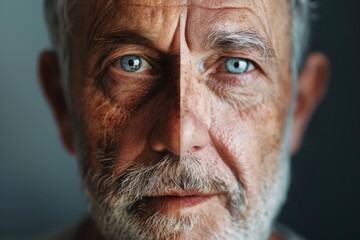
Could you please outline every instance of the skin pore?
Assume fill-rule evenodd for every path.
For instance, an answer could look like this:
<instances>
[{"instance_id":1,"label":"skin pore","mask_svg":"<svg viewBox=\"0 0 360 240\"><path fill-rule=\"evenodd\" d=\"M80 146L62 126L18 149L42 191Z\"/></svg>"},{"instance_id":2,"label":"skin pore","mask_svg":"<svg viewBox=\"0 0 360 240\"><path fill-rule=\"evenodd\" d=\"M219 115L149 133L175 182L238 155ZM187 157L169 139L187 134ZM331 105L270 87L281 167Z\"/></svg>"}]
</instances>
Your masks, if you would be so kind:
<instances>
[{"instance_id":1,"label":"skin pore","mask_svg":"<svg viewBox=\"0 0 360 240\"><path fill-rule=\"evenodd\" d=\"M94 220L86 224L79 239L101 239L101 235L107 239L254 239L281 238L275 234L271 235L273 221L284 200L288 182L289 152L297 147L307 118L322 92L323 84L310 84L317 79L322 79L326 68L321 57L313 59L310 70L306 68L302 76L311 82L304 86L300 80L300 90L312 94L311 102L304 101L306 95L299 92L301 102L296 105L294 122L290 119L292 88L290 61L291 56L290 9L286 0L273 1L257 0L236 1L198 0L165 1L160 0L134 1L89 1L77 1L71 17L73 25L71 41L71 74L69 85L70 99L66 99L61 89L61 75L51 63L51 56L43 54L41 75L44 89L55 113L64 143L68 150L77 154L86 194L90 203ZM294 133L296 145L289 147L290 130ZM49 84L43 80L53 78L57 84Z\"/></svg>"}]
</instances>

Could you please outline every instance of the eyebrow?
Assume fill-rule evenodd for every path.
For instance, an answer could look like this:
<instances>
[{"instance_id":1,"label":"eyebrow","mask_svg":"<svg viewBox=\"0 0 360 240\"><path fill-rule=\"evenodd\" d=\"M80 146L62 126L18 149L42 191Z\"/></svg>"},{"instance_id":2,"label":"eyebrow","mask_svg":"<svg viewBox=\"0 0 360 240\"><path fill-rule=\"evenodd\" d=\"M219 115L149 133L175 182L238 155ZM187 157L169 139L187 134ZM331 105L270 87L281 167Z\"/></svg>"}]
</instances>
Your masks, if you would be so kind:
<instances>
[{"instance_id":1,"label":"eyebrow","mask_svg":"<svg viewBox=\"0 0 360 240\"><path fill-rule=\"evenodd\" d=\"M138 31L122 30L124 31L118 31L110 33L102 37L96 38L95 41L100 44L117 44L115 45L122 44L136 44L140 45L151 46L152 44L151 38L152 39L157 35L154 33L145 33Z\"/></svg>"},{"instance_id":2,"label":"eyebrow","mask_svg":"<svg viewBox=\"0 0 360 240\"><path fill-rule=\"evenodd\" d=\"M272 62L276 57L274 49L270 47L267 41L261 37L255 32L249 31L243 31L231 32L219 30L214 30L209 33L205 41L207 49L212 49L218 51L228 52L229 51L238 51L253 52L254 50L262 54L260 57L265 58L266 62Z\"/></svg>"},{"instance_id":3,"label":"eyebrow","mask_svg":"<svg viewBox=\"0 0 360 240\"><path fill-rule=\"evenodd\" d=\"M145 46L150 48L154 48L152 40L156 37L156 33L145 33L141 31L127 30L119 30L121 31L116 31L105 34L102 36L94 38L93 40L89 42L88 49L92 52L99 55L97 62L97 66L102 66L106 59L117 46L124 45L138 45Z\"/></svg>"}]
</instances>

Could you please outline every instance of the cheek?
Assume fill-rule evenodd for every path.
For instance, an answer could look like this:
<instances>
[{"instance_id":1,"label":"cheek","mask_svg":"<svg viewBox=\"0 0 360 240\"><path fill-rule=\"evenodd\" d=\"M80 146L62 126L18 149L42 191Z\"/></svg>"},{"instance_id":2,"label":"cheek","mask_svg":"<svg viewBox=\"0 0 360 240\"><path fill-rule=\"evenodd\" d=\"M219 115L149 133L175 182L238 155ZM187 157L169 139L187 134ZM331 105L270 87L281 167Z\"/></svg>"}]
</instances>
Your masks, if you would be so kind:
<instances>
[{"instance_id":1,"label":"cheek","mask_svg":"<svg viewBox=\"0 0 360 240\"><path fill-rule=\"evenodd\" d=\"M141 109L136 109L132 108L134 100L130 97L125 100L120 104L110 100L103 95L101 91L89 86L77 91L77 103L74 110L76 114L75 124L77 145L80 150L80 157L83 164L94 170L101 170L114 173L115 169L122 169L142 153L147 144L147 140L152 124L153 115L151 109L154 104L150 103L145 106ZM143 124L145 120L148 124Z\"/></svg>"},{"instance_id":2,"label":"cheek","mask_svg":"<svg viewBox=\"0 0 360 240\"><path fill-rule=\"evenodd\" d=\"M231 106L217 101L217 111L214 111L212 125L210 129L215 137L218 147L222 151L221 158L237 176L242 183L247 193L248 198L258 198L263 191L264 185L274 182L279 163L278 158L284 126L284 121L286 114L286 106L280 106L271 101L260 104L252 108L247 109L246 113ZM283 103L287 101L282 100Z\"/></svg>"},{"instance_id":3,"label":"cheek","mask_svg":"<svg viewBox=\"0 0 360 240\"><path fill-rule=\"evenodd\" d=\"M101 95L95 91L90 91L86 87L81 91L77 91L78 95L80 93L82 94L77 96L78 100L74 110L75 116L76 140L80 155L81 161L93 169L99 169L107 164L112 164L112 161L108 161L100 162L101 159L114 158L115 146L119 138L124 132L124 127L129 124L130 114L123 108L112 104Z\"/></svg>"}]
</instances>

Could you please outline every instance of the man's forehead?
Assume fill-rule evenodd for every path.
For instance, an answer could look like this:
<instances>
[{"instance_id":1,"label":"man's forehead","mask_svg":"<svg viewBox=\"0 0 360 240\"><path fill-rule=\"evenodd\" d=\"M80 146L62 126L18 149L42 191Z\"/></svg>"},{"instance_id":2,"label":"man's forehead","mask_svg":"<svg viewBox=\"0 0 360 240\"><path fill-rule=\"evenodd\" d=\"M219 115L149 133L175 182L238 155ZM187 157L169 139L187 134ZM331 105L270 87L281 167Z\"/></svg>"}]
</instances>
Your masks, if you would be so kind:
<instances>
[{"instance_id":1,"label":"man's forehead","mask_svg":"<svg viewBox=\"0 0 360 240\"><path fill-rule=\"evenodd\" d=\"M181 4L180 0L144 0L140 1L136 0L110 0L110 2L121 6L134 6L153 7L170 7L174 6L175 7L179 7ZM96 2L98 0L94 1Z\"/></svg>"},{"instance_id":2,"label":"man's forehead","mask_svg":"<svg viewBox=\"0 0 360 240\"><path fill-rule=\"evenodd\" d=\"M264 0L182 0L182 6L195 6L212 9L231 8L257 7L255 8L257 8L261 6L264 7Z\"/></svg>"},{"instance_id":3,"label":"man's forehead","mask_svg":"<svg viewBox=\"0 0 360 240\"><path fill-rule=\"evenodd\" d=\"M179 22L184 22L186 38L191 46L202 46L202 42L208 34L217 29L229 31L253 31L270 43L274 43L273 27L280 29L288 12L287 0L267 1L269 0L144 0L140 1L136 0L109 0L105 2L97 0L86 1L89 13L82 16L90 16L94 21L90 21L87 17L83 23L86 25L87 30L84 37L90 41L89 39L104 39L110 34L122 31L133 31L139 33L152 41L157 48L164 50L168 48L171 44L175 35ZM97 24L89 24L89 22L95 22Z\"/></svg>"},{"instance_id":4,"label":"man's forehead","mask_svg":"<svg viewBox=\"0 0 360 240\"><path fill-rule=\"evenodd\" d=\"M266 8L266 5L275 4L283 5L289 0L266 1L268 0L144 0L140 1L136 0L109 0L108 3L123 7L129 6L150 7L181 7L179 6L185 7L189 7L194 6L212 9L229 8L247 8L249 7L255 9L262 9ZM98 0L94 0L92 3L98 3ZM96 4L97 7L100 4Z\"/></svg>"},{"instance_id":5,"label":"man's forehead","mask_svg":"<svg viewBox=\"0 0 360 240\"><path fill-rule=\"evenodd\" d=\"M144 0L140 1L136 0L109 0L105 2L99 2L99 0L92 0L90 5L88 0L86 6L87 4L89 14L99 19L111 17L111 22L117 25L114 21L114 17L119 19L119 25L124 22L120 20L126 20L124 24L136 26L138 23L143 24L147 22L151 24L148 20L152 18L160 20L158 15L164 21L170 21L168 20L174 21L182 15L178 14L183 11L194 9L213 10L231 10L242 9L252 13L264 21L270 21L276 15L275 12L283 12L288 10L287 4L284 4L289 0L266 1L268 0ZM104 19L103 23L105 24L107 19ZM169 19L164 19L164 15ZM112 14L107 13L112 12Z\"/></svg>"},{"instance_id":6,"label":"man's forehead","mask_svg":"<svg viewBox=\"0 0 360 240\"><path fill-rule=\"evenodd\" d=\"M259 2L263 2L265 0L143 0L139 2L138 0L113 0L110 2L119 4L124 6L128 5L129 6L140 6L155 7L172 6L176 7L181 6L189 6L194 5L201 6L205 8L210 8L233 7L238 7L245 6L251 4L255 4L256 6Z\"/></svg>"}]
</instances>

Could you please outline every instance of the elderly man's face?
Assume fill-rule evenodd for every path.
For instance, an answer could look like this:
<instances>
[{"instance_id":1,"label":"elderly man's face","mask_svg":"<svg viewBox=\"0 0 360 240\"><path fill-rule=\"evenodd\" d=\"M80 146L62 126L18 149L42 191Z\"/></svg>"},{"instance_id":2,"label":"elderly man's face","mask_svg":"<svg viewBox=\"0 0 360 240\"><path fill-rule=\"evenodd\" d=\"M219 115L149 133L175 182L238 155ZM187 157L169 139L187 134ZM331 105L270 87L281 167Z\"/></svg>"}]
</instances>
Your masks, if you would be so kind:
<instances>
[{"instance_id":1,"label":"elderly man's face","mask_svg":"<svg viewBox=\"0 0 360 240\"><path fill-rule=\"evenodd\" d=\"M213 0L171 1L151 0L129 1L93 1L79 2L76 7L72 45L70 92L71 108L68 115L64 109L60 114L60 125L65 145L78 155L86 192L90 202L95 221L105 237L112 239L169 239L173 238L192 239L265 239L270 234L272 222L282 202L286 191L288 171L288 150L285 139L292 92L290 65L291 34L289 5L286 0L272 1L248 0L219 1Z\"/></svg>"}]
</instances>

